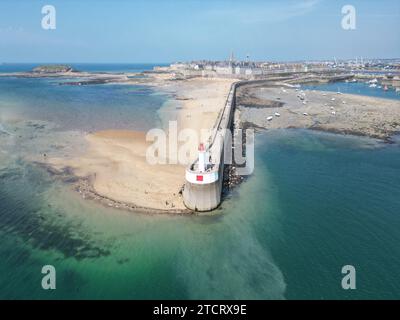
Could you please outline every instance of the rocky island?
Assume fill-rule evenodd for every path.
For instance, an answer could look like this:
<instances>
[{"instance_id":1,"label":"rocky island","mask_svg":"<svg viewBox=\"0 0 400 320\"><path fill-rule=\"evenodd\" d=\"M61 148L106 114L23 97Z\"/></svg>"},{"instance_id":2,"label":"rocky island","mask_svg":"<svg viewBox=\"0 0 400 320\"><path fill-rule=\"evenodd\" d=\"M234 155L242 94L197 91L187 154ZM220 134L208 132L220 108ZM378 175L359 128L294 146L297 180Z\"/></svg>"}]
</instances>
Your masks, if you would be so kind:
<instances>
[{"instance_id":1,"label":"rocky island","mask_svg":"<svg viewBox=\"0 0 400 320\"><path fill-rule=\"evenodd\" d=\"M44 74L42 73L48 74L63 73L72 72L74 71L72 67L67 65L43 65L36 67L31 71L35 73L39 73Z\"/></svg>"}]
</instances>

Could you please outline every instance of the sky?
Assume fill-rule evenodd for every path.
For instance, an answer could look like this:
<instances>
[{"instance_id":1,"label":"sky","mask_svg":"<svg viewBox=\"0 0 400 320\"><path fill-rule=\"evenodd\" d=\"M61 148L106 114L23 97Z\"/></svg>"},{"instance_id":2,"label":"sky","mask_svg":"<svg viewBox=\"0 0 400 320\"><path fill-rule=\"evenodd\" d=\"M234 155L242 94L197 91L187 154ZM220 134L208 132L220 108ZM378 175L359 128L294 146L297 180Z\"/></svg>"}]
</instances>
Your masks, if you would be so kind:
<instances>
[{"instance_id":1,"label":"sky","mask_svg":"<svg viewBox=\"0 0 400 320\"><path fill-rule=\"evenodd\" d=\"M130 0L44 0L0 0L0 62L49 62L133 63L164 63L202 59L226 60L232 51L237 59L244 60L248 54L251 60L266 61L321 60L330 59L354 59L361 56L365 58L400 58L400 0L296 0L253 0ZM43 30L41 23L44 16L41 12L44 5L53 5L56 10L56 30ZM354 6L356 15L356 30L346 30L342 28L342 8L345 4Z\"/></svg>"}]
</instances>

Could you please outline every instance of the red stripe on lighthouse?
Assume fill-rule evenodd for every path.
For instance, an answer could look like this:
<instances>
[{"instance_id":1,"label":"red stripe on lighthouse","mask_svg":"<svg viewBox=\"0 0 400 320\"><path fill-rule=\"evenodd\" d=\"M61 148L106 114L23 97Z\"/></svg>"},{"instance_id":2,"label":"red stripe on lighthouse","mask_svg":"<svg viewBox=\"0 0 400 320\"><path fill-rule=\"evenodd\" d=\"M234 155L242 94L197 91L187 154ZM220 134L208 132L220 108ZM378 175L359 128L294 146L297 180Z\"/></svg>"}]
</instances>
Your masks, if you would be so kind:
<instances>
[{"instance_id":1,"label":"red stripe on lighthouse","mask_svg":"<svg viewBox=\"0 0 400 320\"><path fill-rule=\"evenodd\" d=\"M196 181L203 181L203 176L201 175L197 175L196 177Z\"/></svg>"}]
</instances>

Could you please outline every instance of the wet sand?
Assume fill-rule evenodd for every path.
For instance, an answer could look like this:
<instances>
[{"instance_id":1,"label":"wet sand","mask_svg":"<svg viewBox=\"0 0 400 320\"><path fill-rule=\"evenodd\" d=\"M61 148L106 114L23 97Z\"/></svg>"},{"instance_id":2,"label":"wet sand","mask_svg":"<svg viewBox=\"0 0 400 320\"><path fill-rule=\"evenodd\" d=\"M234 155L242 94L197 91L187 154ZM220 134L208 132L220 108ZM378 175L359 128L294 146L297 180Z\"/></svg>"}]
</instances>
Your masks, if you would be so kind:
<instances>
[{"instance_id":1,"label":"wet sand","mask_svg":"<svg viewBox=\"0 0 400 320\"><path fill-rule=\"evenodd\" d=\"M146 132L112 130L90 133L85 138L89 146L87 151L76 157L68 158L64 157L47 159L47 163L60 172L64 172L66 168L81 179L77 188L84 196L101 200L111 206L116 207L129 207L148 212L172 212L176 213L189 211L185 208L180 191L184 183L186 164L170 164L170 159L166 159L167 164L160 164L152 165L146 161L146 151L152 142L146 142ZM199 133L203 129L209 131L213 127L219 112L223 107L233 80L207 79L199 78L176 82L166 82L162 79L156 78L155 82L164 84L160 89L168 92L174 96L159 112L166 129L169 120L177 120L178 130L189 128ZM191 155L197 156L197 143L191 146Z\"/></svg>"},{"instance_id":2,"label":"wet sand","mask_svg":"<svg viewBox=\"0 0 400 320\"><path fill-rule=\"evenodd\" d=\"M83 197L93 198L113 207L135 209L148 212L164 212L179 213L188 212L184 205L180 191L183 185L186 163L162 164L152 165L146 161L146 149L152 144L146 141L146 132L108 130L89 134L84 137L88 145L87 151L76 157L48 157L45 162L61 172L67 169L80 178L77 188ZM296 90L284 83L271 83L266 86L247 86L239 88L237 96L237 124L244 127L251 126L266 129L293 128L304 128L348 134L363 135L383 139L387 139L400 130L400 105L399 101L328 92ZM167 129L169 120L177 120L177 130L188 129L195 130L199 137L205 128L207 132L200 141L205 142L208 137L220 111L223 107L231 85L236 79L226 79L193 78L182 80L175 80L172 74L150 74L146 79L132 79L128 81L133 84L138 81L142 84L150 85L160 91L169 93L172 97L159 111L163 129ZM191 143L191 161L197 156L197 143Z\"/></svg>"},{"instance_id":3,"label":"wet sand","mask_svg":"<svg viewBox=\"0 0 400 320\"><path fill-rule=\"evenodd\" d=\"M387 140L392 136L400 132L400 102L396 100L385 99L366 96L309 90L301 90L287 87L282 85L241 88L238 91L237 105L240 113L241 122L245 125L268 129L293 128L305 128L337 133L365 136Z\"/></svg>"},{"instance_id":4,"label":"wet sand","mask_svg":"<svg viewBox=\"0 0 400 320\"><path fill-rule=\"evenodd\" d=\"M55 168L62 170L66 167L71 168L78 177L84 178L92 184L93 190L98 195L115 201L134 205L142 208L183 210L185 209L180 198L179 192L184 178L184 167L177 165L149 165L146 160L146 149L152 142L146 142L145 133L130 131L116 131L110 130L87 135L86 139L89 144L88 150L80 157L70 159L60 158L55 158L48 160Z\"/></svg>"}]
</instances>

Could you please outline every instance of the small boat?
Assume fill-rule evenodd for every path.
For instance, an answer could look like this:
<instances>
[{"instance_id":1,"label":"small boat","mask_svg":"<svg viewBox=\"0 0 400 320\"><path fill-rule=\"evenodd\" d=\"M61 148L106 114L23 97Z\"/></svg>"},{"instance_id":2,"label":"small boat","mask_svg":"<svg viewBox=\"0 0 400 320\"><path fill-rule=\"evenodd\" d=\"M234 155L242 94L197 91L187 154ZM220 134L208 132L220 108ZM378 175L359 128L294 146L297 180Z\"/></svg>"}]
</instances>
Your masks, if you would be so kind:
<instances>
[{"instance_id":1,"label":"small boat","mask_svg":"<svg viewBox=\"0 0 400 320\"><path fill-rule=\"evenodd\" d=\"M308 113L306 112L303 113L304 116L308 116Z\"/></svg>"},{"instance_id":2,"label":"small boat","mask_svg":"<svg viewBox=\"0 0 400 320\"><path fill-rule=\"evenodd\" d=\"M335 101L335 98L332 98L331 101Z\"/></svg>"},{"instance_id":3,"label":"small boat","mask_svg":"<svg viewBox=\"0 0 400 320\"><path fill-rule=\"evenodd\" d=\"M336 115L336 111L332 111L331 113L332 115Z\"/></svg>"},{"instance_id":4,"label":"small boat","mask_svg":"<svg viewBox=\"0 0 400 320\"><path fill-rule=\"evenodd\" d=\"M277 117L280 117L280 113L277 112L276 111L274 115Z\"/></svg>"},{"instance_id":5,"label":"small boat","mask_svg":"<svg viewBox=\"0 0 400 320\"><path fill-rule=\"evenodd\" d=\"M346 104L346 101L342 101L342 104Z\"/></svg>"},{"instance_id":6,"label":"small boat","mask_svg":"<svg viewBox=\"0 0 400 320\"><path fill-rule=\"evenodd\" d=\"M374 83L369 85L370 88L374 88L378 86Z\"/></svg>"},{"instance_id":7,"label":"small boat","mask_svg":"<svg viewBox=\"0 0 400 320\"><path fill-rule=\"evenodd\" d=\"M274 117L271 116L267 117L267 121L271 121L273 118Z\"/></svg>"}]
</instances>

